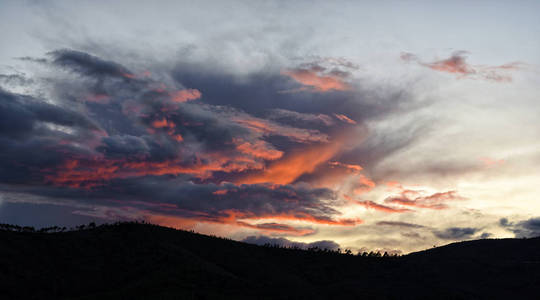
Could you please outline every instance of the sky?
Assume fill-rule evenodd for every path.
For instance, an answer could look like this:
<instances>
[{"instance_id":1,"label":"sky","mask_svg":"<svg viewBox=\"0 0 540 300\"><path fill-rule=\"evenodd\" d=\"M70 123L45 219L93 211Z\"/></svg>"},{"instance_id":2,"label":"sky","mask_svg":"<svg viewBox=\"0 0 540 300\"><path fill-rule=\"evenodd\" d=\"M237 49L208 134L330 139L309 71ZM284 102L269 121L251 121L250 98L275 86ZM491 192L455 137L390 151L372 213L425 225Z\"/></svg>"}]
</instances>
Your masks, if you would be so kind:
<instances>
[{"instance_id":1,"label":"sky","mask_svg":"<svg viewBox=\"0 0 540 300\"><path fill-rule=\"evenodd\" d=\"M540 172L540 91L540 3L536 1L272 1L26 1L0 1L0 222L39 227L137 220L250 242L335 248L406 253L458 241L483 238L530 237L540 235Z\"/></svg>"}]
</instances>

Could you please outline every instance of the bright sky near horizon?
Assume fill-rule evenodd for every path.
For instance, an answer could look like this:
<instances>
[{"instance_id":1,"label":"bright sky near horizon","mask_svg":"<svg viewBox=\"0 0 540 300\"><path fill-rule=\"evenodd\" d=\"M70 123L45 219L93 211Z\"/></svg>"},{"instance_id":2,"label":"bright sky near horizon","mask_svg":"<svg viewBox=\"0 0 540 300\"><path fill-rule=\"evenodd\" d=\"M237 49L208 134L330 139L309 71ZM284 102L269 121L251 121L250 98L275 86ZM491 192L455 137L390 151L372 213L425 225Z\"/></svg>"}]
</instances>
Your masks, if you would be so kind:
<instances>
[{"instance_id":1,"label":"bright sky near horizon","mask_svg":"<svg viewBox=\"0 0 540 300\"><path fill-rule=\"evenodd\" d=\"M0 1L0 222L34 226L69 225L92 221L105 222L135 219L243 240L284 242L282 238L299 242L333 241L343 248L408 252L466 239L540 235L540 121L540 1L256 1L165 1L151 2L117 1Z\"/></svg>"}]
</instances>

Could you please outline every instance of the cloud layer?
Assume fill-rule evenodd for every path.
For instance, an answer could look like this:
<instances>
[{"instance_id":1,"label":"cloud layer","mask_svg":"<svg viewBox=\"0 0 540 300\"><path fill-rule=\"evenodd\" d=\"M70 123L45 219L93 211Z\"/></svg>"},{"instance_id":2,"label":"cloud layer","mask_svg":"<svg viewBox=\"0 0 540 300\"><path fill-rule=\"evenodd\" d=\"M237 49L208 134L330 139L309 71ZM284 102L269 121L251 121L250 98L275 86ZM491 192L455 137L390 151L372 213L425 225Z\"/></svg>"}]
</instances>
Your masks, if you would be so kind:
<instances>
[{"instance_id":1,"label":"cloud layer","mask_svg":"<svg viewBox=\"0 0 540 300\"><path fill-rule=\"evenodd\" d=\"M427 244L434 240L460 240L477 236L483 230L476 224L445 224L440 226L417 224L415 218L455 212L471 199L452 185L419 186L395 181L409 174L444 174L448 172L473 172L466 165L460 169L429 160L431 153L426 154L421 167L397 174L391 168L408 166L403 162L387 167L394 157L425 141L433 125L421 114L433 104L418 100L412 91L398 84L380 85L357 76L359 66L342 58L309 57L239 75L218 66L179 59L167 63L167 67L155 64L121 63L109 57L71 49L58 49L39 57L21 58L33 71L30 76L22 72L0 75L0 186L4 200L10 203L29 203L70 207L72 214L103 220L139 219L180 228L196 228L204 232L225 234L256 243L272 241L281 245L314 246L310 243L292 241L282 237L313 240L315 234L331 249L338 247L334 237L364 249L363 241L349 238L355 233L367 235L387 233ZM403 59L434 70L490 79L488 68L468 65L460 51L448 59L425 63L410 54L402 55ZM367 240L367 246L395 250L400 244L393 238L380 238ZM475 159L478 170L506 166L506 160ZM521 223L510 231L534 230L529 223ZM514 69L500 66L492 72Z\"/></svg>"},{"instance_id":2,"label":"cloud layer","mask_svg":"<svg viewBox=\"0 0 540 300\"><path fill-rule=\"evenodd\" d=\"M321 167L327 168L329 161L358 144L352 139L368 118L369 103L348 113L359 122L346 117L343 110L330 109L337 93L348 92L338 97L345 106L360 95L343 82L328 88L321 84L329 78L343 80L350 75L337 69L354 67L343 60L325 61L336 67L328 69L316 63L299 66L296 70L310 70L318 74L317 80L308 82L294 75L292 69L275 74L255 74L240 82L219 71L184 69L182 63L165 75L169 80L161 81L147 71L133 71L119 63L76 50L63 49L50 52L43 58L26 60L48 70L47 77L36 79L42 86L41 92L33 95L0 90L2 119L0 126L2 145L1 175L4 191L12 193L26 193L63 201L68 204L92 201L98 206L87 211L78 209L75 213L108 219L124 217L166 221L169 225L184 227L195 222L222 224L263 232L303 235L314 233L313 225L350 226L362 223L361 219L341 217L339 196L332 188L317 183L324 175L318 173ZM282 93L283 89L299 83L311 88ZM313 106L300 104L307 95L319 98ZM272 94L276 104L268 105L264 100ZM264 97L260 98L262 87L259 76L264 76ZM344 178L350 174L344 172L340 176Z\"/></svg>"}]
</instances>

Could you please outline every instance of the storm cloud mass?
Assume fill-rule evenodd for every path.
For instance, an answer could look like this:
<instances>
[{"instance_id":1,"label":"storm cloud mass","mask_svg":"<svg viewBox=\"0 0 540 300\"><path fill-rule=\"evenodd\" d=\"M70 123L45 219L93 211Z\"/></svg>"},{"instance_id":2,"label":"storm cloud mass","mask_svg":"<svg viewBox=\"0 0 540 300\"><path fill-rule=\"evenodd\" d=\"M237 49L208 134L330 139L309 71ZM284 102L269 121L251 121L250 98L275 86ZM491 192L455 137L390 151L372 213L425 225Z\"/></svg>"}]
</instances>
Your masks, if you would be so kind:
<instances>
[{"instance_id":1,"label":"storm cloud mass","mask_svg":"<svg viewBox=\"0 0 540 300\"><path fill-rule=\"evenodd\" d=\"M30 223L42 205L58 223L80 221L143 220L158 224L226 236L254 243L270 243L308 247L319 244L329 248L417 250L438 242L493 236L531 236L538 233L535 216L540 214L531 166L540 162L538 151L537 94L538 73L534 64L539 56L513 49L482 60L485 48L447 51L452 47L467 47L467 42L446 46L383 40L362 47L358 42L375 38L366 32L355 41L347 40L352 33L338 23L343 16L354 23L358 16L332 12L299 1L301 19L314 27L292 26L290 31L267 20L279 15L284 25L293 21L282 13L291 7L267 3L265 9L237 1L233 18L222 19L217 3L210 1L194 7L183 3L168 3L161 9L119 2L114 4L138 14L146 10L154 26L147 29L138 18L121 21L115 12L104 13L100 4L94 7L7 3L2 5L13 14L37 14L36 23L9 27L2 39L10 42L1 54L0 83L0 211L3 203L11 213L0 214L6 222ZM24 29L34 33L19 47L13 34ZM189 10L193 13L180 18L164 11ZM58 20L73 25L73 30L57 27ZM104 24L93 24L97 15L103 16ZM509 214L514 222L497 222ZM207 21L192 17L206 12ZM51 33L36 34L41 25ZM427 51L437 46L440 56ZM319 18L323 11L328 11L328 18ZM72 17L65 20L56 10ZM511 94L513 107L507 100Z\"/></svg>"}]
</instances>

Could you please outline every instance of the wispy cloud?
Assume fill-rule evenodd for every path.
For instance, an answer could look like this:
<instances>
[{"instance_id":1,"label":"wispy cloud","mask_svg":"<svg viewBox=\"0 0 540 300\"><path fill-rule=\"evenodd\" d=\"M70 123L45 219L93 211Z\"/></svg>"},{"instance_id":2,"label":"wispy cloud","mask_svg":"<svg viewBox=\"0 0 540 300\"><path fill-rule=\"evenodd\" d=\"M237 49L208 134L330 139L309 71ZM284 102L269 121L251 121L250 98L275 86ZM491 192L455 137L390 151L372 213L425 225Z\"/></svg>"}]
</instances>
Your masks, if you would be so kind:
<instances>
[{"instance_id":1,"label":"wispy cloud","mask_svg":"<svg viewBox=\"0 0 540 300\"><path fill-rule=\"evenodd\" d=\"M401 53L401 59L406 62L413 62L436 71L456 74L460 78L478 78L500 82L508 82L512 81L510 71L518 70L522 68L524 64L520 62L512 62L497 66L472 65L467 62L467 51L456 51L448 58L440 60L436 60L431 62L425 62L419 59L416 55L409 53Z\"/></svg>"}]
</instances>

